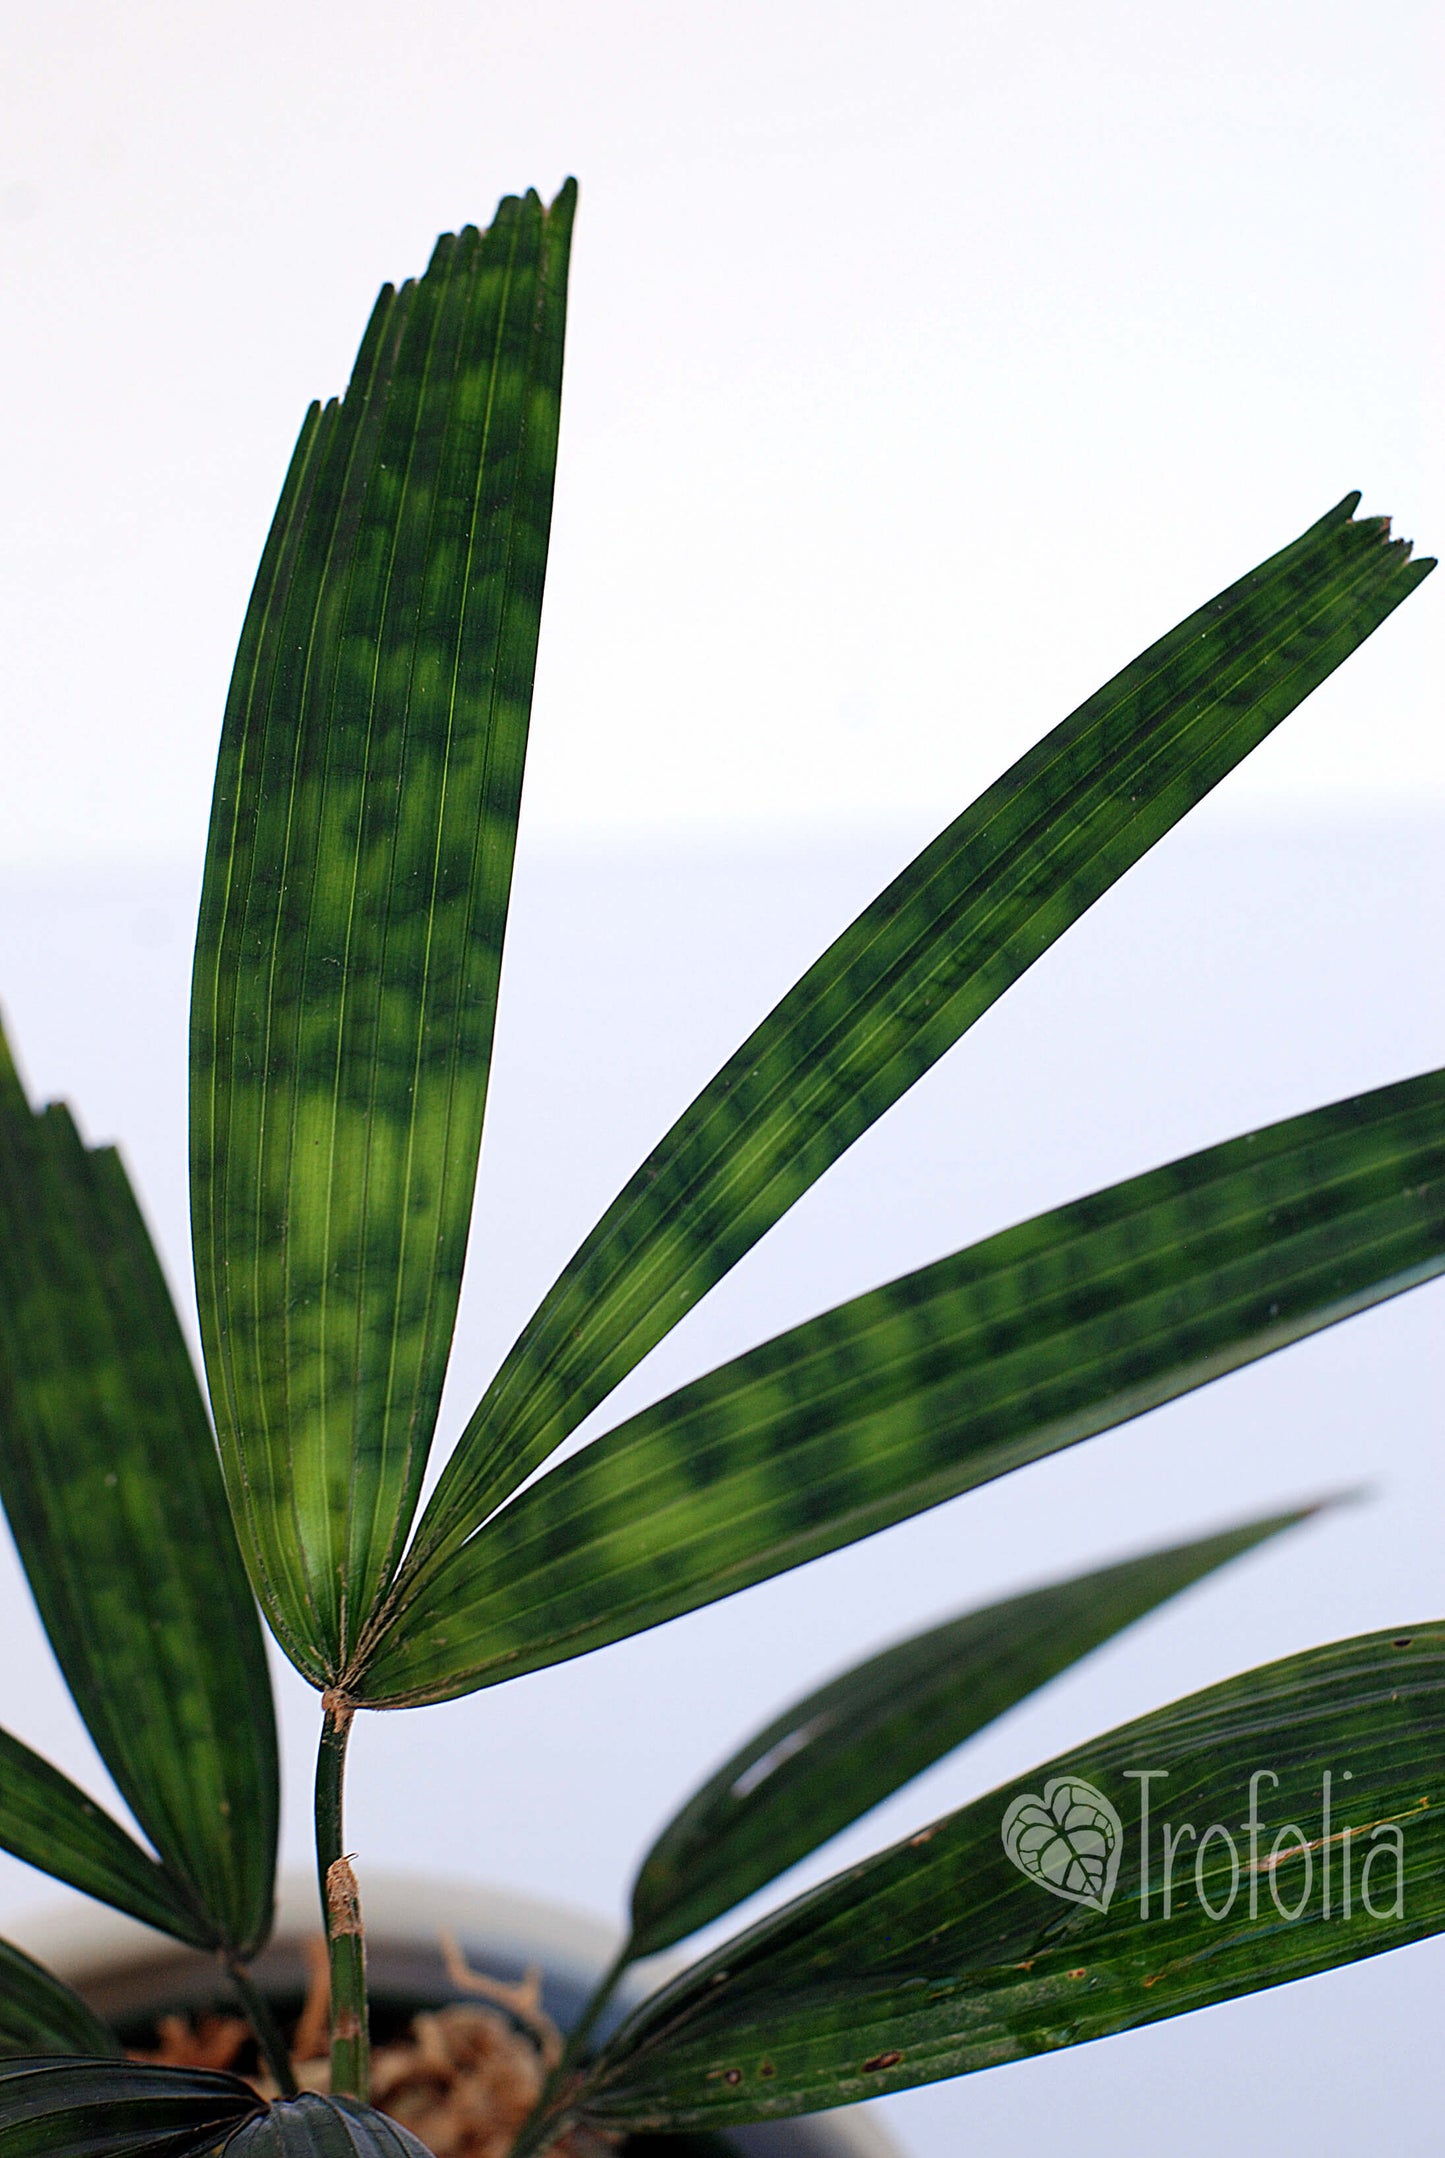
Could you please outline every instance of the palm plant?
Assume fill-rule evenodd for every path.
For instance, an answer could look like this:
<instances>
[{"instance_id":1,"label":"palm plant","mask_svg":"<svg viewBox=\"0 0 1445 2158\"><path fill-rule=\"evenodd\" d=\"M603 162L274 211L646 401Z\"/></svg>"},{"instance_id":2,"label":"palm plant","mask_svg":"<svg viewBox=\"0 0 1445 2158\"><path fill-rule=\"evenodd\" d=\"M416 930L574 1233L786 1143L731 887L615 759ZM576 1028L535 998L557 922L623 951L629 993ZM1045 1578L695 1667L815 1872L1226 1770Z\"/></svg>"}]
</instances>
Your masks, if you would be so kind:
<instances>
[{"instance_id":1,"label":"palm plant","mask_svg":"<svg viewBox=\"0 0 1445 2158\"><path fill-rule=\"evenodd\" d=\"M674 1392L534 1477L586 1416L791 1205L1097 898L1369 635L1431 569L1348 499L1145 651L967 808L818 959L659 1143L567 1265L505 1360L416 1518L454 1324L480 1144L548 542L574 192L506 200L489 230L443 238L424 277L380 295L346 397L306 416L244 625L221 746L193 976L191 1144L195 1268L210 1413L120 1157L83 1144L63 1106L33 1112L7 1052L0 1073L0 1488L37 1604L76 1702L149 1848L16 1738L1 1734L0 1846L222 1962L283 2094L271 2105L235 2076L135 2063L77 1995L14 1948L0 1948L0 2153L416 2152L417 2140L369 2106L364 1942L341 1810L347 1736L358 1709L409 1709L473 1692L663 1623L1089 1437L1432 1276L1445 1266L1445 1072L1422 1075L1270 1125L1065 1205L824 1313ZM1121 2030L1417 1940L1445 1923L1445 1622L1330 1644L1231 1680L1108 1734L812 1889L684 1970L597 2040L601 2012L626 1967L711 1923L1080 1656L1209 1571L1305 1516L1305 1506L1015 1597L893 1647L770 1720L683 1805L638 1872L629 1937L521 2133L518 2158L571 2131L690 2131L815 2110ZM258 1611L321 1700L316 1853L331 1980L331 2095L296 2094L284 2038L248 1970L271 1925L277 1818L277 1741ZM1118 1810L1137 1786L1138 1835Z\"/></svg>"}]
</instances>

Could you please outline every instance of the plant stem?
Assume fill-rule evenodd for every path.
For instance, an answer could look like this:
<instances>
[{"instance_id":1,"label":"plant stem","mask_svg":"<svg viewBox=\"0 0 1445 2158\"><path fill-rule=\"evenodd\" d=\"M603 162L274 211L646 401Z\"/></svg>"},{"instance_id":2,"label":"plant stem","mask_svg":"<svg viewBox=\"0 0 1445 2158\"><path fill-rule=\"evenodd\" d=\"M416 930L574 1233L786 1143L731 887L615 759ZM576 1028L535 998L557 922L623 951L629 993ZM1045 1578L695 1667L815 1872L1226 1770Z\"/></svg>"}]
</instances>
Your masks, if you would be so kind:
<instances>
[{"instance_id":1,"label":"plant stem","mask_svg":"<svg viewBox=\"0 0 1445 2158\"><path fill-rule=\"evenodd\" d=\"M563 2050L517 2140L512 2158L529 2158L529 2154L543 2150L565 2127L565 2117L557 2108L557 2102L621 1976L631 1960L631 1938L626 1939L587 2001L580 2019L567 2036Z\"/></svg>"},{"instance_id":2,"label":"plant stem","mask_svg":"<svg viewBox=\"0 0 1445 2158\"><path fill-rule=\"evenodd\" d=\"M512 2148L510 2158L540 2158L564 2132L570 2123L565 2108L555 2107L549 2113L541 2102L525 2121Z\"/></svg>"},{"instance_id":3,"label":"plant stem","mask_svg":"<svg viewBox=\"0 0 1445 2158\"><path fill-rule=\"evenodd\" d=\"M631 1942L629 1938L624 1943L596 1986L586 2005L580 2018L566 2038L563 2052L549 2081L548 2095L557 2088L579 2059L622 1974L631 1960Z\"/></svg>"},{"instance_id":4,"label":"plant stem","mask_svg":"<svg viewBox=\"0 0 1445 2158\"><path fill-rule=\"evenodd\" d=\"M254 1982L246 1966L237 1959L226 1958L225 1966L256 2037L263 2057L283 2097L292 2097L298 2093L289 2052L269 2004Z\"/></svg>"},{"instance_id":5,"label":"plant stem","mask_svg":"<svg viewBox=\"0 0 1445 2158\"><path fill-rule=\"evenodd\" d=\"M329 1691L323 1697L323 1722L317 1762L315 1803L318 1879L328 1944L331 1998L331 2087L333 2094L367 2100L369 2085L369 2048L364 1941L356 1879L343 1843L343 1790L346 1747L354 1712L347 1700Z\"/></svg>"}]
</instances>

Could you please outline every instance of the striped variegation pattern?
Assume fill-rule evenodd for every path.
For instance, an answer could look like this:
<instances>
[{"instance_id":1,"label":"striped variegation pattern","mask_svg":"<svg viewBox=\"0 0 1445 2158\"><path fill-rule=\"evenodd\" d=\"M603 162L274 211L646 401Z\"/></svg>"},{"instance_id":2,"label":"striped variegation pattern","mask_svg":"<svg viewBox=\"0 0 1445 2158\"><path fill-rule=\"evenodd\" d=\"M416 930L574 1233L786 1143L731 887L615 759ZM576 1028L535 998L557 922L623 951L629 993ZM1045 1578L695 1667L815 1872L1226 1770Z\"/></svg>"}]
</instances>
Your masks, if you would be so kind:
<instances>
[{"instance_id":1,"label":"striped variegation pattern","mask_svg":"<svg viewBox=\"0 0 1445 2158\"><path fill-rule=\"evenodd\" d=\"M367 1666L358 1695L381 1706L457 1695L614 1641L807 1561L1121 1422L1445 1270L1445 1072L1434 1072L1249 1133L1033 1219L806 1322L663 1399L550 1471L504 1509L417 1591Z\"/></svg>"},{"instance_id":2,"label":"striped variegation pattern","mask_svg":"<svg viewBox=\"0 0 1445 2158\"><path fill-rule=\"evenodd\" d=\"M365 1618L390 1577L411 1522L449 1351L475 1181L535 662L557 442L567 262L575 192L570 183L547 211L534 195L504 200L490 229L443 237L423 278L381 293L344 399L311 411L301 433L246 619L224 724L199 929L192 1009L192 1180L196 1275L206 1361L227 1480L253 1580L284 1647L317 1684L342 1676Z\"/></svg>"},{"instance_id":3,"label":"striped variegation pattern","mask_svg":"<svg viewBox=\"0 0 1445 2158\"><path fill-rule=\"evenodd\" d=\"M1060 1672L1211 1571L1307 1517L1307 1510L1265 1518L1071 1578L966 1614L900 1642L795 1702L748 1739L688 1800L657 1837L633 1883L630 1957L649 1956L707 1925L822 1845Z\"/></svg>"},{"instance_id":4,"label":"striped variegation pattern","mask_svg":"<svg viewBox=\"0 0 1445 2158\"><path fill-rule=\"evenodd\" d=\"M1101 1736L842 1873L718 1948L641 2005L607 2044L574 2095L574 2110L610 2130L698 2129L834 2106L1092 2040L1366 1958L1445 1930L1445 1625L1434 1621L1331 1644L1243 1674ZM1090 1899L1051 1892L1010 1856L1009 1809L1016 1802L1041 1810L1058 1784L1117 1827L1106 1884ZM1153 1771L1146 1816L1139 1777Z\"/></svg>"},{"instance_id":5,"label":"striped variegation pattern","mask_svg":"<svg viewBox=\"0 0 1445 2158\"><path fill-rule=\"evenodd\" d=\"M352 2100L304 2092L299 2097L276 2103L239 2128L225 2147L227 2158L432 2158L426 2146L399 2121Z\"/></svg>"},{"instance_id":6,"label":"striped variegation pattern","mask_svg":"<svg viewBox=\"0 0 1445 2158\"><path fill-rule=\"evenodd\" d=\"M0 2158L214 2158L238 2126L262 2110L265 2104L249 2085L230 2075L205 2070L162 2067L128 2060L29 2057L0 2062Z\"/></svg>"},{"instance_id":7,"label":"striped variegation pattern","mask_svg":"<svg viewBox=\"0 0 1445 2158\"><path fill-rule=\"evenodd\" d=\"M0 1731L0 1848L73 1887L187 1943L204 1948L215 1945L216 1929L188 1904L184 1892L111 1816L65 1775L7 1731ZM260 1905L263 1915L270 1909L269 1881L261 1879ZM127 1672L133 1709L142 1691L133 1672ZM238 1718L244 1744L246 1718Z\"/></svg>"},{"instance_id":8,"label":"striped variegation pattern","mask_svg":"<svg viewBox=\"0 0 1445 2158\"><path fill-rule=\"evenodd\" d=\"M0 1735L0 1846L188 1942L250 1953L270 1932L279 1800L276 1736L263 1636L237 1546L194 1364L118 1153L86 1147L62 1104L32 1111L0 1033L0 1494L38 1609L77 1706L114 1780L162 1863L158 1865L74 1785L10 1737Z\"/></svg>"},{"instance_id":9,"label":"striped variegation pattern","mask_svg":"<svg viewBox=\"0 0 1445 2158\"><path fill-rule=\"evenodd\" d=\"M113 2056L121 2051L119 2040L71 1989L9 1943L0 1940L0 2054L37 2056L46 2054Z\"/></svg>"},{"instance_id":10,"label":"striped variegation pattern","mask_svg":"<svg viewBox=\"0 0 1445 2158\"><path fill-rule=\"evenodd\" d=\"M407 1580L426 1579L867 1127L941 1056L1041 953L1360 644L1432 567L1389 538L1386 520L1353 521L1353 495L1282 551L1177 626L1050 733L921 854L820 959L732 1057L643 1164L559 1277L478 1408L421 1521Z\"/></svg>"},{"instance_id":11,"label":"striped variegation pattern","mask_svg":"<svg viewBox=\"0 0 1445 2158\"><path fill-rule=\"evenodd\" d=\"M241 2158L430 2158L425 2146L399 2122L353 2100L308 2092L267 2104L248 2083L231 2074L101 2059L28 2057L0 2063L0 2158L219 2158L222 2152Z\"/></svg>"}]
</instances>

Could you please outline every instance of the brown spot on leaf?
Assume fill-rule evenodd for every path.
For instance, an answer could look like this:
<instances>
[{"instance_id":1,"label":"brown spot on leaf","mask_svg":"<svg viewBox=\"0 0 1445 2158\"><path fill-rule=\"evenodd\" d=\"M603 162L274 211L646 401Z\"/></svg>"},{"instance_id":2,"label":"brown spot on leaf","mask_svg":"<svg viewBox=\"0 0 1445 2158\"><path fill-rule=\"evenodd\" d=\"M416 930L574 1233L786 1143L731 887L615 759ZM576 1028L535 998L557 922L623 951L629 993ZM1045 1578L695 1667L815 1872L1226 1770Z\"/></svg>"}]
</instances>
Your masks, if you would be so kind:
<instances>
[{"instance_id":1,"label":"brown spot on leaf","mask_svg":"<svg viewBox=\"0 0 1445 2158\"><path fill-rule=\"evenodd\" d=\"M741 2083L743 2079L742 2071L735 2067L725 2071L723 2079L728 2086L735 2086Z\"/></svg>"},{"instance_id":2,"label":"brown spot on leaf","mask_svg":"<svg viewBox=\"0 0 1445 2158\"><path fill-rule=\"evenodd\" d=\"M863 2065L863 2072L868 2073L886 2070L901 2062L904 2056L901 2051L893 2050L881 2053L865 2061Z\"/></svg>"},{"instance_id":3,"label":"brown spot on leaf","mask_svg":"<svg viewBox=\"0 0 1445 2158\"><path fill-rule=\"evenodd\" d=\"M775 2065L768 2061L764 2061L760 2064L758 2072L761 2079L771 2079L776 2073Z\"/></svg>"},{"instance_id":4,"label":"brown spot on leaf","mask_svg":"<svg viewBox=\"0 0 1445 2158\"><path fill-rule=\"evenodd\" d=\"M1412 1645L1413 1637L1407 1636L1394 1639L1392 1645L1398 1649L1405 1649Z\"/></svg>"},{"instance_id":5,"label":"brown spot on leaf","mask_svg":"<svg viewBox=\"0 0 1445 2158\"><path fill-rule=\"evenodd\" d=\"M1086 1968L1077 1968L1067 1972L1066 1976L1073 1980L1078 1980L1086 1977L1087 1973Z\"/></svg>"}]
</instances>

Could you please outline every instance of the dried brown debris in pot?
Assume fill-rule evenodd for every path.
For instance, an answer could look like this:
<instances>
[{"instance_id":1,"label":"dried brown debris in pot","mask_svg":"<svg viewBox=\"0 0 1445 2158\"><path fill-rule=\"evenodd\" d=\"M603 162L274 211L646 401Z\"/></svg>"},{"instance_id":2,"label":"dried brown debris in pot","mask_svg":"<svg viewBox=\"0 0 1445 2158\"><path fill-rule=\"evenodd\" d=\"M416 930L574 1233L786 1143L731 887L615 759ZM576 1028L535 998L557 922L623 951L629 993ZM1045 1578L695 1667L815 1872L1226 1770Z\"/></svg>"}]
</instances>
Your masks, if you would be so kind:
<instances>
[{"instance_id":1,"label":"dried brown debris in pot","mask_svg":"<svg viewBox=\"0 0 1445 2158\"><path fill-rule=\"evenodd\" d=\"M480 1994L506 2008L469 2001L414 2015L406 2038L376 2047L371 2062L371 2103L414 2133L439 2158L507 2158L518 2131L540 2094L547 2071L560 2054L561 2038L541 2007L539 1978L532 1974L514 1986L470 1972L453 1943L443 1943L450 1975L458 1989ZM168 2015L157 2024L159 2046L131 2056L174 2066L232 2067L251 2042L250 2026L239 2017L208 2015L196 2019ZM303 2089L324 2092L329 2088L325 1946L309 1957L312 1986L295 2032L297 2081ZM605 2158L615 2146L586 2128L572 2128L553 2147L552 2158ZM279 2095L268 2077L252 2074L249 2079L268 2100Z\"/></svg>"}]
</instances>

